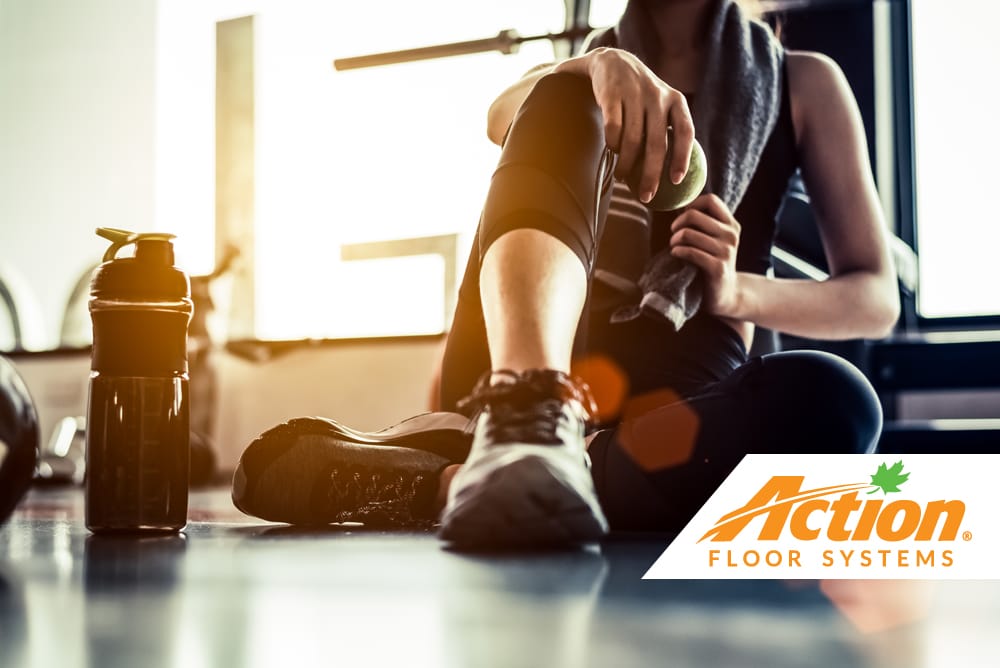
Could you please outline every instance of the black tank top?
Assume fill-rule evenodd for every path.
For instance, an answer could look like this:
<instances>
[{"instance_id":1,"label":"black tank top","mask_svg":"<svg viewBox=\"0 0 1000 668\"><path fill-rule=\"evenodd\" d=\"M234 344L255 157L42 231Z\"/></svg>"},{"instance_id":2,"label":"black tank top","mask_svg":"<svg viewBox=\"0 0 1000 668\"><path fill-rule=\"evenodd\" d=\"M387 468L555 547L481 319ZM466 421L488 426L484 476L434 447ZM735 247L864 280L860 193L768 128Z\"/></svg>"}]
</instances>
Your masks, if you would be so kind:
<instances>
[{"instance_id":1,"label":"black tank top","mask_svg":"<svg viewBox=\"0 0 1000 668\"><path fill-rule=\"evenodd\" d=\"M737 270L764 275L771 266L771 253L776 231L776 215L781 204L790 179L798 167L798 159L786 67L783 72L781 105L778 118L762 153L758 166L734 215L741 225L741 237L739 242L736 266ZM652 235L652 250L654 254L669 244L669 226L677 214L671 212L663 213L658 212L653 214Z\"/></svg>"},{"instance_id":2,"label":"black tank top","mask_svg":"<svg viewBox=\"0 0 1000 668\"><path fill-rule=\"evenodd\" d=\"M621 324L609 324L609 316L617 306L592 300L587 319L586 350L590 353L606 354L618 363L627 376L632 394L640 394L666 387L683 396L691 396L702 391L712 383L725 378L747 358L744 343L736 331L716 317L703 312L697 314L677 333L664 324L645 317ZM779 116L762 153L758 166L734 215L742 225L736 265L738 271L765 274L771 266L771 251L776 231L776 216L791 177L799 166L786 69L783 74L782 98ZM669 245L669 227L677 213L655 213L651 225L650 249L653 254Z\"/></svg>"}]
</instances>

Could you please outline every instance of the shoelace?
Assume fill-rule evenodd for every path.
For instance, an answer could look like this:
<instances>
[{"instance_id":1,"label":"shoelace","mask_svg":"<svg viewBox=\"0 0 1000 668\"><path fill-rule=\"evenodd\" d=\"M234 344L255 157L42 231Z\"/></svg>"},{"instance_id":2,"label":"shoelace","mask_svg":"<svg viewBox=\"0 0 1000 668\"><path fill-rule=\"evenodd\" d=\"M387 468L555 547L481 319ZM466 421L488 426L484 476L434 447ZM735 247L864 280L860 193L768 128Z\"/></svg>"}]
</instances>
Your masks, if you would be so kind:
<instances>
[{"instance_id":1,"label":"shoelace","mask_svg":"<svg viewBox=\"0 0 1000 668\"><path fill-rule=\"evenodd\" d=\"M588 419L596 413L597 407L588 385L582 379L570 376L562 372L546 369L533 369L519 373L509 370L501 370L484 374L480 379L470 395L457 403L458 410L467 415L479 412L486 406L498 401L521 397L536 397L541 398L556 397L563 401L576 400L584 410L584 418Z\"/></svg>"},{"instance_id":2,"label":"shoelace","mask_svg":"<svg viewBox=\"0 0 1000 668\"><path fill-rule=\"evenodd\" d=\"M423 474L407 475L402 474L388 475L363 467L335 468L331 473L328 499L337 516L339 522L354 521L374 525L411 526L431 525L433 520L414 517L413 511L426 479Z\"/></svg>"},{"instance_id":3,"label":"shoelace","mask_svg":"<svg viewBox=\"0 0 1000 668\"><path fill-rule=\"evenodd\" d=\"M556 432L563 417L563 407L559 400L548 400L543 402L522 408L502 404L491 406L494 418L487 423L487 435L492 442L497 443L523 442L545 444L561 444L562 440L558 437Z\"/></svg>"},{"instance_id":4,"label":"shoelace","mask_svg":"<svg viewBox=\"0 0 1000 668\"><path fill-rule=\"evenodd\" d=\"M573 400L582 410L581 419L587 420L595 411L594 401L586 384L563 373L551 370L530 370L519 374L513 371L503 370L482 377L471 395L459 403L459 410L478 413L488 406L492 417L487 423L489 440L496 443L521 442L557 444L563 442L556 433L560 423L564 418L564 404Z\"/></svg>"}]
</instances>

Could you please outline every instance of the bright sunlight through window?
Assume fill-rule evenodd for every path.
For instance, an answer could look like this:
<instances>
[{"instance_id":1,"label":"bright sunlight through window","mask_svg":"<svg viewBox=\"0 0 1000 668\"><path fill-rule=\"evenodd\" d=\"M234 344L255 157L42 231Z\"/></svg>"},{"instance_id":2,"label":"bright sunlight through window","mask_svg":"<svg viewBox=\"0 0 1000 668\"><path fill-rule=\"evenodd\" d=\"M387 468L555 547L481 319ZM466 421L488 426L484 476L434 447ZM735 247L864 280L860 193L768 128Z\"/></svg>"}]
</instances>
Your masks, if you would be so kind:
<instances>
[{"instance_id":1,"label":"bright sunlight through window","mask_svg":"<svg viewBox=\"0 0 1000 668\"><path fill-rule=\"evenodd\" d=\"M1000 17L1000 5L982 0L916 0L911 2L918 243L920 274L919 312L928 317L1000 315L1000 264L995 257L1000 246L1000 215L990 195L996 191L996 156L1000 154L1000 134L997 130L996 114L1000 103L1000 93L996 84L996 66L1000 61L1000 45L994 33Z\"/></svg>"},{"instance_id":2,"label":"bright sunlight through window","mask_svg":"<svg viewBox=\"0 0 1000 668\"><path fill-rule=\"evenodd\" d=\"M212 75L183 63L215 53L191 38L193 14L210 15L211 21L201 20L199 37L214 37L214 21L252 14L255 18L255 335L264 339L326 338L437 333L445 328L444 260L440 255L341 261L341 245L457 234L459 278L499 150L486 139L486 112L496 95L534 65L554 59L549 41L525 43L514 56L491 53L340 72L331 67L334 58L490 37L509 27L524 35L560 31L566 18L562 0L511 0L487 3L449 0L341 2L232 0L194 9L191 3L161 3L160 81L157 190L164 219L200 221L213 214L211 196L213 135L212 115L197 110L214 99ZM213 248L202 224L191 232Z\"/></svg>"}]
</instances>

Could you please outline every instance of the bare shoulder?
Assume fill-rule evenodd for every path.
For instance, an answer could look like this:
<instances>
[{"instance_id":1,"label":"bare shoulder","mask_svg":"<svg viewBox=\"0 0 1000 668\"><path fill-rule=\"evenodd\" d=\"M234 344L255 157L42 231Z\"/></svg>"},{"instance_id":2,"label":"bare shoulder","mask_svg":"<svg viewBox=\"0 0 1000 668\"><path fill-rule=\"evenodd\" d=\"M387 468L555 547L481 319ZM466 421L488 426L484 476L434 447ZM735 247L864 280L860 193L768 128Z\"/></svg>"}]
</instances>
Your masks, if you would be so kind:
<instances>
[{"instance_id":1,"label":"bare shoulder","mask_svg":"<svg viewBox=\"0 0 1000 668\"><path fill-rule=\"evenodd\" d=\"M807 83L811 79L817 78L826 80L828 83L837 78L843 78L843 74L838 64L833 59L826 55L818 52L797 50L788 50L786 53L787 63L790 79L797 79L799 83Z\"/></svg>"},{"instance_id":2,"label":"bare shoulder","mask_svg":"<svg viewBox=\"0 0 1000 668\"><path fill-rule=\"evenodd\" d=\"M857 105L847 79L839 65L831 58L823 54L809 51L790 51L786 53L789 90L791 101L794 126L799 145L810 126L815 127L830 120L832 116L849 117L855 114Z\"/></svg>"}]
</instances>

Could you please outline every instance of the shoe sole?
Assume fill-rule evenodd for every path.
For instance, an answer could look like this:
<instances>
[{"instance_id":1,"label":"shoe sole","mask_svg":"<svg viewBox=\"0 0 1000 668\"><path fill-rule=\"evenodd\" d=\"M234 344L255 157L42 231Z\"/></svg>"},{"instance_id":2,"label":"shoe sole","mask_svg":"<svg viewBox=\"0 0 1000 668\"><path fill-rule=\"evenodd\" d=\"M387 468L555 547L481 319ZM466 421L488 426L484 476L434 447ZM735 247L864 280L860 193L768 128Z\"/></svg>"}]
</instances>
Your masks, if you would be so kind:
<instances>
[{"instance_id":1,"label":"shoe sole","mask_svg":"<svg viewBox=\"0 0 1000 668\"><path fill-rule=\"evenodd\" d=\"M417 415L380 431L366 432L355 430L329 418L307 417L293 419L266 432L271 433L281 430L305 434L328 435L349 443L364 445L387 445L424 450L458 463L464 461L468 454L472 439L471 426L467 418L456 413L434 412Z\"/></svg>"},{"instance_id":2,"label":"shoe sole","mask_svg":"<svg viewBox=\"0 0 1000 668\"><path fill-rule=\"evenodd\" d=\"M580 493L564 483L543 457L529 456L497 469L474 488L466 498L457 498L444 515L439 533L441 539L459 547L547 547L586 544L597 541L607 534L608 526L600 508L587 503Z\"/></svg>"},{"instance_id":3,"label":"shoe sole","mask_svg":"<svg viewBox=\"0 0 1000 668\"><path fill-rule=\"evenodd\" d=\"M324 483L322 473L346 461L355 463L364 458L374 467L395 464L403 457L431 473L464 459L472 442L467 420L458 414L432 413L415 417L379 432L361 432L325 418L297 418L264 432L245 449L234 473L232 495L234 505L244 513L270 521L317 525L339 521L340 508L335 514L322 503ZM303 471L312 473L312 482L304 480ZM268 490L266 495L261 493L262 486Z\"/></svg>"}]
</instances>

